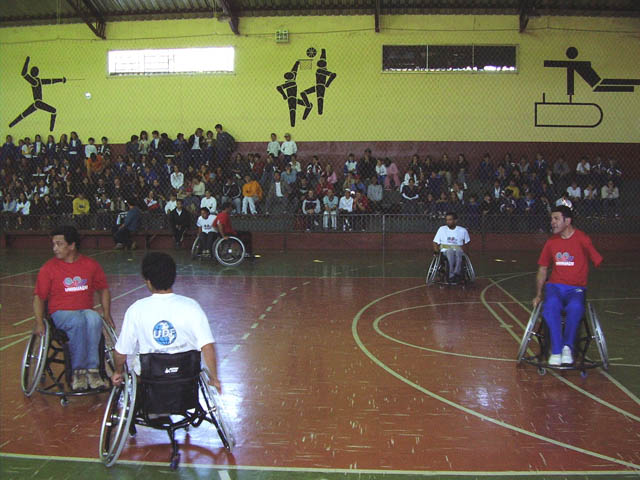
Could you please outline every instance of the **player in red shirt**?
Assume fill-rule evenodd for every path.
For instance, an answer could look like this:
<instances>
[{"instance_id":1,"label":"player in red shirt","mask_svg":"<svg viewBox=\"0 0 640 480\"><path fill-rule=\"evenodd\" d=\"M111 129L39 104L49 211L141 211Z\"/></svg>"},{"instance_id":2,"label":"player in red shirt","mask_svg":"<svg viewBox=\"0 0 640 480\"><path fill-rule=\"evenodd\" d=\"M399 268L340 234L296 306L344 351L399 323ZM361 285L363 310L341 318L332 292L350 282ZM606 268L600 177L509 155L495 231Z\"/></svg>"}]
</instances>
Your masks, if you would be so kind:
<instances>
[{"instance_id":1,"label":"player in red shirt","mask_svg":"<svg viewBox=\"0 0 640 480\"><path fill-rule=\"evenodd\" d=\"M251 232L247 231L242 231L236 232L233 228L231 223L230 214L233 208L231 202L227 202L222 203L220 212L216 217L213 223L214 229L217 229L218 233L225 239L230 235L236 236L241 240L245 247L245 256L250 257L252 256L252 239Z\"/></svg>"},{"instance_id":2,"label":"player in red shirt","mask_svg":"<svg viewBox=\"0 0 640 480\"><path fill-rule=\"evenodd\" d=\"M72 390L98 389L107 385L99 373L99 344L102 333L102 317L93 309L94 301L94 292L99 292L105 320L113 326L110 310L111 296L103 269L96 261L78 252L79 234L73 226L62 226L52 231L52 238L54 257L45 263L38 273L33 302L35 321L34 334L44 335L44 326L45 302L47 303L48 311L56 327L64 331L68 335L72 370Z\"/></svg>"},{"instance_id":3,"label":"player in red shirt","mask_svg":"<svg viewBox=\"0 0 640 480\"><path fill-rule=\"evenodd\" d=\"M537 293L533 301L534 308L541 301L543 286L545 289L543 315L550 331L551 349L549 365L573 364L572 350L574 346L578 328L585 309L585 296L589 266L589 260L597 267L602 263L602 256L596 251L588 235L573 226L573 212L568 206L556 206L551 212L551 226L554 235L546 241L538 261L539 267L536 280ZM549 265L552 265L552 273L547 283L547 273ZM563 332L562 323L562 314L563 310L566 317Z\"/></svg>"}]
</instances>

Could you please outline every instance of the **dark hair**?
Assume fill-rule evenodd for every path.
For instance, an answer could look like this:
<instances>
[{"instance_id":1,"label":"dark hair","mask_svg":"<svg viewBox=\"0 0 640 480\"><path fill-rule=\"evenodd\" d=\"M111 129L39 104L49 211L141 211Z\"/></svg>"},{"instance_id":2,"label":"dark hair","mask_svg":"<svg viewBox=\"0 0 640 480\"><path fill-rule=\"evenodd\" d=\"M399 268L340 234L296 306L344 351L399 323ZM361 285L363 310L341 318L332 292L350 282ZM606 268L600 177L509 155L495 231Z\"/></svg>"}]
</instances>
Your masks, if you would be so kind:
<instances>
[{"instance_id":1,"label":"dark hair","mask_svg":"<svg viewBox=\"0 0 640 480\"><path fill-rule=\"evenodd\" d=\"M231 207L231 205L232 205L230 201L224 201L221 206L222 210L224 210Z\"/></svg>"},{"instance_id":2,"label":"dark hair","mask_svg":"<svg viewBox=\"0 0 640 480\"><path fill-rule=\"evenodd\" d=\"M452 216L453 218L453 219L457 220L458 218L458 216L456 212L447 212L445 216L445 217L448 216Z\"/></svg>"},{"instance_id":3,"label":"dark hair","mask_svg":"<svg viewBox=\"0 0 640 480\"><path fill-rule=\"evenodd\" d=\"M171 288L174 283L176 276L176 266L175 262L171 256L165 253L157 252L152 252L145 255L142 262L142 275L144 279L149 281L155 290L167 290Z\"/></svg>"},{"instance_id":4,"label":"dark hair","mask_svg":"<svg viewBox=\"0 0 640 480\"><path fill-rule=\"evenodd\" d=\"M200 210L202 212L207 211L205 212L210 213L210 210L206 207L201 207Z\"/></svg>"},{"instance_id":5,"label":"dark hair","mask_svg":"<svg viewBox=\"0 0 640 480\"><path fill-rule=\"evenodd\" d=\"M221 124L219 123L217 124L216 124L214 128L216 129L220 128L221 129L223 128Z\"/></svg>"},{"instance_id":6,"label":"dark hair","mask_svg":"<svg viewBox=\"0 0 640 480\"><path fill-rule=\"evenodd\" d=\"M76 250L78 250L80 246L80 236L77 230L74 226L67 225L63 225L56 228L51 232L51 236L63 235L66 243L70 245L74 242L76 246Z\"/></svg>"},{"instance_id":7,"label":"dark hair","mask_svg":"<svg viewBox=\"0 0 640 480\"><path fill-rule=\"evenodd\" d=\"M572 209L565 205L560 205L554 207L551 212L552 213L556 212L561 213L564 219L568 218L573 219L574 215L574 213Z\"/></svg>"}]
</instances>

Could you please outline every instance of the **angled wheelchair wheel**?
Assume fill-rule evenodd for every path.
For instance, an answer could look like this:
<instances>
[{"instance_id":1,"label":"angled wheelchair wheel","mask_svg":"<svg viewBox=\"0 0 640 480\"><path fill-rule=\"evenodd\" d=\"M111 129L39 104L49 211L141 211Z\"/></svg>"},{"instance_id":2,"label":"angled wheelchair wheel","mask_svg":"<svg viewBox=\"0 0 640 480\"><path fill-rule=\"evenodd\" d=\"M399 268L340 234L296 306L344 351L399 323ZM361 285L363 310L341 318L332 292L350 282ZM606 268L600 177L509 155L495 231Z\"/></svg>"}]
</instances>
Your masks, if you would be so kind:
<instances>
[{"instance_id":1,"label":"angled wheelchair wheel","mask_svg":"<svg viewBox=\"0 0 640 480\"><path fill-rule=\"evenodd\" d=\"M245 247L242 241L236 237L230 236L225 239L221 237L214 244L214 248L215 257L219 263L225 266L230 267L239 265L244 260L245 252Z\"/></svg>"},{"instance_id":2,"label":"angled wheelchair wheel","mask_svg":"<svg viewBox=\"0 0 640 480\"><path fill-rule=\"evenodd\" d=\"M601 359L603 368L607 371L609 366L607 345L599 320L594 308L591 303L587 303L587 320Z\"/></svg>"},{"instance_id":3,"label":"angled wheelchair wheel","mask_svg":"<svg viewBox=\"0 0 640 480\"><path fill-rule=\"evenodd\" d=\"M470 284L474 283L476 279L476 275L472 264L469 258L466 253L463 253L464 270L465 278L466 282Z\"/></svg>"},{"instance_id":4,"label":"angled wheelchair wheel","mask_svg":"<svg viewBox=\"0 0 640 480\"><path fill-rule=\"evenodd\" d=\"M209 375L203 370L200 375L200 381L199 383L201 396L204 403L204 409L207 415L208 419L214 425L225 448L229 451L235 446L235 440L230 429L230 421L227 415L222 401L215 387L209 386Z\"/></svg>"},{"instance_id":5,"label":"angled wheelchair wheel","mask_svg":"<svg viewBox=\"0 0 640 480\"><path fill-rule=\"evenodd\" d=\"M21 370L21 386L24 393L27 397L31 396L36 389L43 375L48 353L51 332L51 328L48 322L44 321L45 332L42 336L33 334L29 340L24 352Z\"/></svg>"},{"instance_id":6,"label":"angled wheelchair wheel","mask_svg":"<svg viewBox=\"0 0 640 480\"><path fill-rule=\"evenodd\" d=\"M534 309L531 314L524 333L518 352L517 359L517 364L521 363L524 357L529 343L534 329L540 316L540 312L542 305L541 301Z\"/></svg>"},{"instance_id":7,"label":"angled wheelchair wheel","mask_svg":"<svg viewBox=\"0 0 640 480\"><path fill-rule=\"evenodd\" d=\"M200 248L201 239L199 233L194 240L191 250L191 258L194 259L198 257Z\"/></svg>"},{"instance_id":8,"label":"angled wheelchair wheel","mask_svg":"<svg viewBox=\"0 0 640 480\"><path fill-rule=\"evenodd\" d=\"M109 467L116 463L124 447L135 411L135 403L137 384L136 376L134 372L125 370L124 383L113 388L107 403L102 423L100 435L99 454L105 466Z\"/></svg>"},{"instance_id":9,"label":"angled wheelchair wheel","mask_svg":"<svg viewBox=\"0 0 640 480\"><path fill-rule=\"evenodd\" d=\"M103 336L100 344L102 355L100 362L100 372L103 378L108 379L111 377L114 372L115 368L114 354L113 354L117 340L117 336L115 331L111 325L107 323L107 321L103 319Z\"/></svg>"},{"instance_id":10,"label":"angled wheelchair wheel","mask_svg":"<svg viewBox=\"0 0 640 480\"><path fill-rule=\"evenodd\" d=\"M426 285L432 285L435 283L440 266L441 262L442 254L437 252L433 257L428 270L426 278Z\"/></svg>"}]
</instances>

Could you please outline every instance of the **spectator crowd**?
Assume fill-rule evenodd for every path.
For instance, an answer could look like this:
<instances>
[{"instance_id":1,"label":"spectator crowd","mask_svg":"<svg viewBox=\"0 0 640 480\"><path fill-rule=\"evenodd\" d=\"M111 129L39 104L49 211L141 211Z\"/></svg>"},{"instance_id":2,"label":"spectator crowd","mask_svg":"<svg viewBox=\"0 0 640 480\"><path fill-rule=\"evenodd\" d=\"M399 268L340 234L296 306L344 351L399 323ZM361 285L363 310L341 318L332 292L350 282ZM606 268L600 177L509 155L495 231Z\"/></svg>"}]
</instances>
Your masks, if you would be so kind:
<instances>
[{"instance_id":1,"label":"spectator crowd","mask_svg":"<svg viewBox=\"0 0 640 480\"><path fill-rule=\"evenodd\" d=\"M550 162L538 152L532 159L522 156L516 161L510 154L496 160L487 152L473 170L463 153L452 159L445 153L438 157L413 155L408 161L377 157L367 147L360 157L350 152L341 163L324 161L316 155L302 157L295 142L287 132L282 143L274 132L262 152L243 155L236 151L235 139L219 123L212 132L198 128L188 137L179 132L174 140L166 133L141 131L116 152L105 135L97 142L92 136L83 141L75 131L56 140L51 134L45 141L40 135L19 139L17 145L9 134L0 150L0 198L4 228L42 228L37 220L56 214L72 215L84 228L110 229L116 214L127 210L127 204L133 204L157 218L168 216L180 201L182 207L195 215L204 206L214 215L223 203L230 202L236 215L298 213L305 229L362 229L365 225L361 217L367 214L396 213L425 215L432 218L441 218L449 211L466 214L471 228L476 228L483 217L528 216L532 219L545 217L554 205L564 204L574 208L583 216L619 216L622 172L614 158L582 157L573 168L566 159L559 157ZM546 227L533 219L527 229L536 230Z\"/></svg>"}]
</instances>

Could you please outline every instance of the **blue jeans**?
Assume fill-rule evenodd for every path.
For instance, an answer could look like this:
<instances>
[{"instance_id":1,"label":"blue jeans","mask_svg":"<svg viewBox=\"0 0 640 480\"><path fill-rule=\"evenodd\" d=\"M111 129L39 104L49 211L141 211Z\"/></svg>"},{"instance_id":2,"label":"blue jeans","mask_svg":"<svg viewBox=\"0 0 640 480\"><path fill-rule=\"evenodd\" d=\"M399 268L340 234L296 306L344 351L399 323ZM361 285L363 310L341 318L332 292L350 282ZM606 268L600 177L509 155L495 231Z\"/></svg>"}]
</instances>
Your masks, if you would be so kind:
<instances>
[{"instance_id":1,"label":"blue jeans","mask_svg":"<svg viewBox=\"0 0 640 480\"><path fill-rule=\"evenodd\" d=\"M585 310L585 299L586 289L583 287L572 286L563 284L547 283L545 287L545 295L544 304L542 309L544 318L549 329L551 339L551 354L560 354L564 345L569 346L573 351L579 325ZM563 311L565 315L564 331L563 329L562 316Z\"/></svg>"},{"instance_id":2,"label":"blue jeans","mask_svg":"<svg viewBox=\"0 0 640 480\"><path fill-rule=\"evenodd\" d=\"M451 279L455 276L461 276L463 257L463 250L459 249L448 248L443 250L443 252L447 259L449 267L449 279Z\"/></svg>"},{"instance_id":3,"label":"blue jeans","mask_svg":"<svg viewBox=\"0 0 640 480\"><path fill-rule=\"evenodd\" d=\"M64 331L67 335L69 339L69 348L71 359L72 370L85 369L97 369L99 366L99 344L102 333L102 318L96 311L89 309L84 310L68 311L59 310L53 313L52 318L56 328Z\"/></svg>"}]
</instances>

